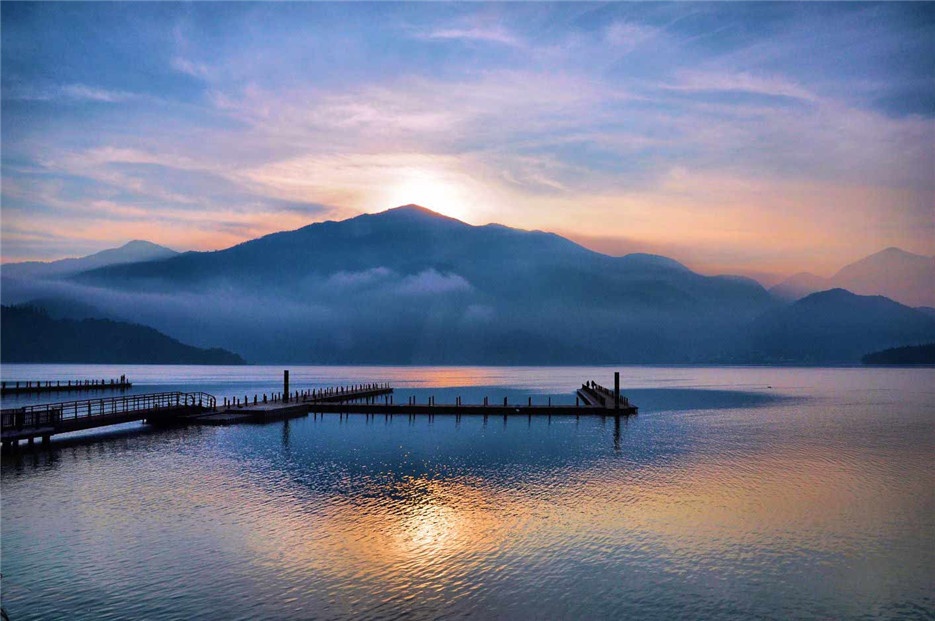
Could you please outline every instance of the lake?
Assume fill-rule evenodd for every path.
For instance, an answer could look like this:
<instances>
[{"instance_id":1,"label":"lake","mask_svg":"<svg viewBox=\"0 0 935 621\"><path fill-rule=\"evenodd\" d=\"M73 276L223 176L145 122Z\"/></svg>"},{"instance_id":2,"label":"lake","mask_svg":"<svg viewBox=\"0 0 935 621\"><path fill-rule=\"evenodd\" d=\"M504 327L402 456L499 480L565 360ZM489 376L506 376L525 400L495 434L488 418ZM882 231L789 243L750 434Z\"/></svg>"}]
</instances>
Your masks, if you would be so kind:
<instances>
[{"instance_id":1,"label":"lake","mask_svg":"<svg viewBox=\"0 0 935 621\"><path fill-rule=\"evenodd\" d=\"M264 425L151 429L141 424L53 439L52 445L2 456L2 603L13 621L32 619L508 619L829 619L935 619L935 369L620 367L622 392L641 408L635 417L500 417L311 416ZM409 396L441 402L497 400L574 403L574 388L590 378L612 387L614 367L230 367L3 365L5 381L129 377L135 393L199 389L223 398L281 390L282 369L289 368L293 390L372 380L392 382L398 403ZM37 398L4 398L4 407L36 402ZM40 401L79 399L86 395L53 395Z\"/></svg>"}]
</instances>

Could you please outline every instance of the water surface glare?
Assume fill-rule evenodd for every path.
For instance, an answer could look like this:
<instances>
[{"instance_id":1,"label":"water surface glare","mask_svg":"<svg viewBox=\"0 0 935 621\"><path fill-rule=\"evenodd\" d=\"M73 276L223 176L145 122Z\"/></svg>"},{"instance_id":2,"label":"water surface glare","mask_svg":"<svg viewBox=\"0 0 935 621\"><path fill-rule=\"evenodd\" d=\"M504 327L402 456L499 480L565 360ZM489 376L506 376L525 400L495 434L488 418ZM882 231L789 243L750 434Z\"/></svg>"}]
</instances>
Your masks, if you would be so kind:
<instances>
[{"instance_id":1,"label":"water surface glare","mask_svg":"<svg viewBox=\"0 0 935 621\"><path fill-rule=\"evenodd\" d=\"M23 451L2 457L2 604L13 619L420 619L477 618L518 619L935 618L935 369L622 368L623 390L641 409L637 417L501 417L317 415L271 424L155 430L133 423L112 432L57 439L48 450ZM290 367L294 389L364 381L392 381L398 403L413 394L421 403L434 394L438 402L497 400L574 403L573 387L590 377L611 385L613 368L512 368ZM222 397L276 391L282 367L223 367L3 365L4 380L130 376L135 392L206 390ZM36 401L31 398L4 399L4 407Z\"/></svg>"}]
</instances>

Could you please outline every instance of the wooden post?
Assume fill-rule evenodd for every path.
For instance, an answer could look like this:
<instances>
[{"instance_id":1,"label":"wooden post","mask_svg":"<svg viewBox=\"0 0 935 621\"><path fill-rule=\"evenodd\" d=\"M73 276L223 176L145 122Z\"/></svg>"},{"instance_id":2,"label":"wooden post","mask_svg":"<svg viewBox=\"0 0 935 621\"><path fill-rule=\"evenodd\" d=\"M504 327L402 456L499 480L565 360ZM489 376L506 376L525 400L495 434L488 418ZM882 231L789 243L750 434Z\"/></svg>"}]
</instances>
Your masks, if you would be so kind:
<instances>
[{"instance_id":1,"label":"wooden post","mask_svg":"<svg viewBox=\"0 0 935 621\"><path fill-rule=\"evenodd\" d=\"M615 391L614 389L615 397L615 410L619 412L620 406L620 376L619 371L615 371L614 375L614 379Z\"/></svg>"},{"instance_id":2,"label":"wooden post","mask_svg":"<svg viewBox=\"0 0 935 621\"><path fill-rule=\"evenodd\" d=\"M284 388L282 392L283 396L283 402L289 402L289 370L284 370Z\"/></svg>"}]
</instances>

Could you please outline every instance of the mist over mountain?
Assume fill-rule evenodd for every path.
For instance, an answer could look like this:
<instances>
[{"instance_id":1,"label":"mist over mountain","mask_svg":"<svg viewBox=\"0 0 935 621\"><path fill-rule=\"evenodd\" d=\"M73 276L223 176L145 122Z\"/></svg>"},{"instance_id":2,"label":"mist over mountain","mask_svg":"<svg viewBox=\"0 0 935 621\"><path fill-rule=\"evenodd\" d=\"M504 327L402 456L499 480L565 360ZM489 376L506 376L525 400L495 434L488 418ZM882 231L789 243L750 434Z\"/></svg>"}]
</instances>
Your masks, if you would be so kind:
<instances>
[{"instance_id":1,"label":"mist over mountain","mask_svg":"<svg viewBox=\"0 0 935 621\"><path fill-rule=\"evenodd\" d=\"M830 284L829 279L818 276L809 272L800 272L788 278L768 290L771 294L782 300L793 302L813 293L833 288Z\"/></svg>"},{"instance_id":2,"label":"mist over mountain","mask_svg":"<svg viewBox=\"0 0 935 621\"><path fill-rule=\"evenodd\" d=\"M64 296L156 328L182 340L200 345L221 344L257 361L482 363L582 363L586 362L696 360L726 348L732 326L750 320L776 303L758 283L745 278L700 276L671 259L645 254L611 257L593 252L555 234L513 229L499 225L473 226L414 205L338 222L324 222L259 238L222 251L185 253L164 260L108 266L78 274L64 282L21 282L15 287L5 286L4 294L30 299Z\"/></svg>"},{"instance_id":3,"label":"mist over mountain","mask_svg":"<svg viewBox=\"0 0 935 621\"><path fill-rule=\"evenodd\" d=\"M751 339L770 340L763 318L784 310L784 303L751 279L735 276L702 276L670 258L645 254L613 257L594 252L552 233L519 230L496 224L473 226L414 205L339 221L322 222L266 236L214 252L189 252L155 260L107 265L59 278L9 278L4 273L3 292L5 303L51 299L58 316L78 316L91 310L153 327L181 341L204 347L222 345L256 362L482 364L569 364L757 361L786 356L785 352L751 347ZM868 339L859 354L892 344L887 339ZM841 360L839 353L823 358L807 348L798 350L805 359ZM856 296L842 301L837 311L846 314L851 305L861 306ZM798 333L809 339L808 318L803 315ZM820 307L815 310L816 331L826 321ZM909 321L909 316L878 317L880 321ZM894 336L914 336L912 329Z\"/></svg>"},{"instance_id":4,"label":"mist over mountain","mask_svg":"<svg viewBox=\"0 0 935 621\"><path fill-rule=\"evenodd\" d=\"M914 254L895 248L889 248L844 267L831 278L835 285L859 294L883 295L910 306L935 306L935 258Z\"/></svg>"},{"instance_id":5,"label":"mist over mountain","mask_svg":"<svg viewBox=\"0 0 935 621\"><path fill-rule=\"evenodd\" d=\"M755 362L857 363L868 352L910 344L918 344L928 342L935 338L935 319L921 312L881 296L860 296L842 289L833 289L810 295L788 306L765 313L748 328L746 360Z\"/></svg>"},{"instance_id":6,"label":"mist over mountain","mask_svg":"<svg viewBox=\"0 0 935 621\"><path fill-rule=\"evenodd\" d=\"M830 278L824 278L805 272L794 275L770 289L770 293L784 300L793 301L815 292L836 288L842 288L861 295L882 295L912 307L935 306L935 258L910 253L897 248L888 248L844 267Z\"/></svg>"},{"instance_id":7,"label":"mist over mountain","mask_svg":"<svg viewBox=\"0 0 935 621\"><path fill-rule=\"evenodd\" d=\"M71 258L48 262L33 261L16 263L7 263L0 266L0 273L7 277L16 278L37 278L60 277L114 264L143 262L166 258L176 255L177 251L146 241L134 240L118 248L104 250L82 258Z\"/></svg>"}]
</instances>

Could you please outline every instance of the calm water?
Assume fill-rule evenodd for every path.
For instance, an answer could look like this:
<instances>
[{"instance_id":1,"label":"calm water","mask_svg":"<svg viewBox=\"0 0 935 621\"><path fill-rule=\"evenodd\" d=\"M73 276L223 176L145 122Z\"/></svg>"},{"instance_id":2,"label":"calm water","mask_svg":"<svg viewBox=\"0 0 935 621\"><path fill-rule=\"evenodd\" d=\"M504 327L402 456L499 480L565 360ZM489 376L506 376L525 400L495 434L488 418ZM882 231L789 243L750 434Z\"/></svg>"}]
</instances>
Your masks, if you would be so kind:
<instances>
[{"instance_id":1,"label":"calm water","mask_svg":"<svg viewBox=\"0 0 935 621\"><path fill-rule=\"evenodd\" d=\"M639 415L616 424L613 418L460 418L311 417L267 425L154 431L134 423L111 433L56 440L50 449L4 456L2 464L2 603L13 619L440 619L465 617L506 619L935 618L935 369L622 368L624 390L642 408ZM408 395L442 401L496 399L574 401L573 388L588 377L612 383L612 368L291 368L292 387L301 388L355 381L392 381L399 402ZM4 365L4 380L130 376L137 392L194 388L226 396L277 391L283 367L97 367Z\"/></svg>"}]
</instances>

